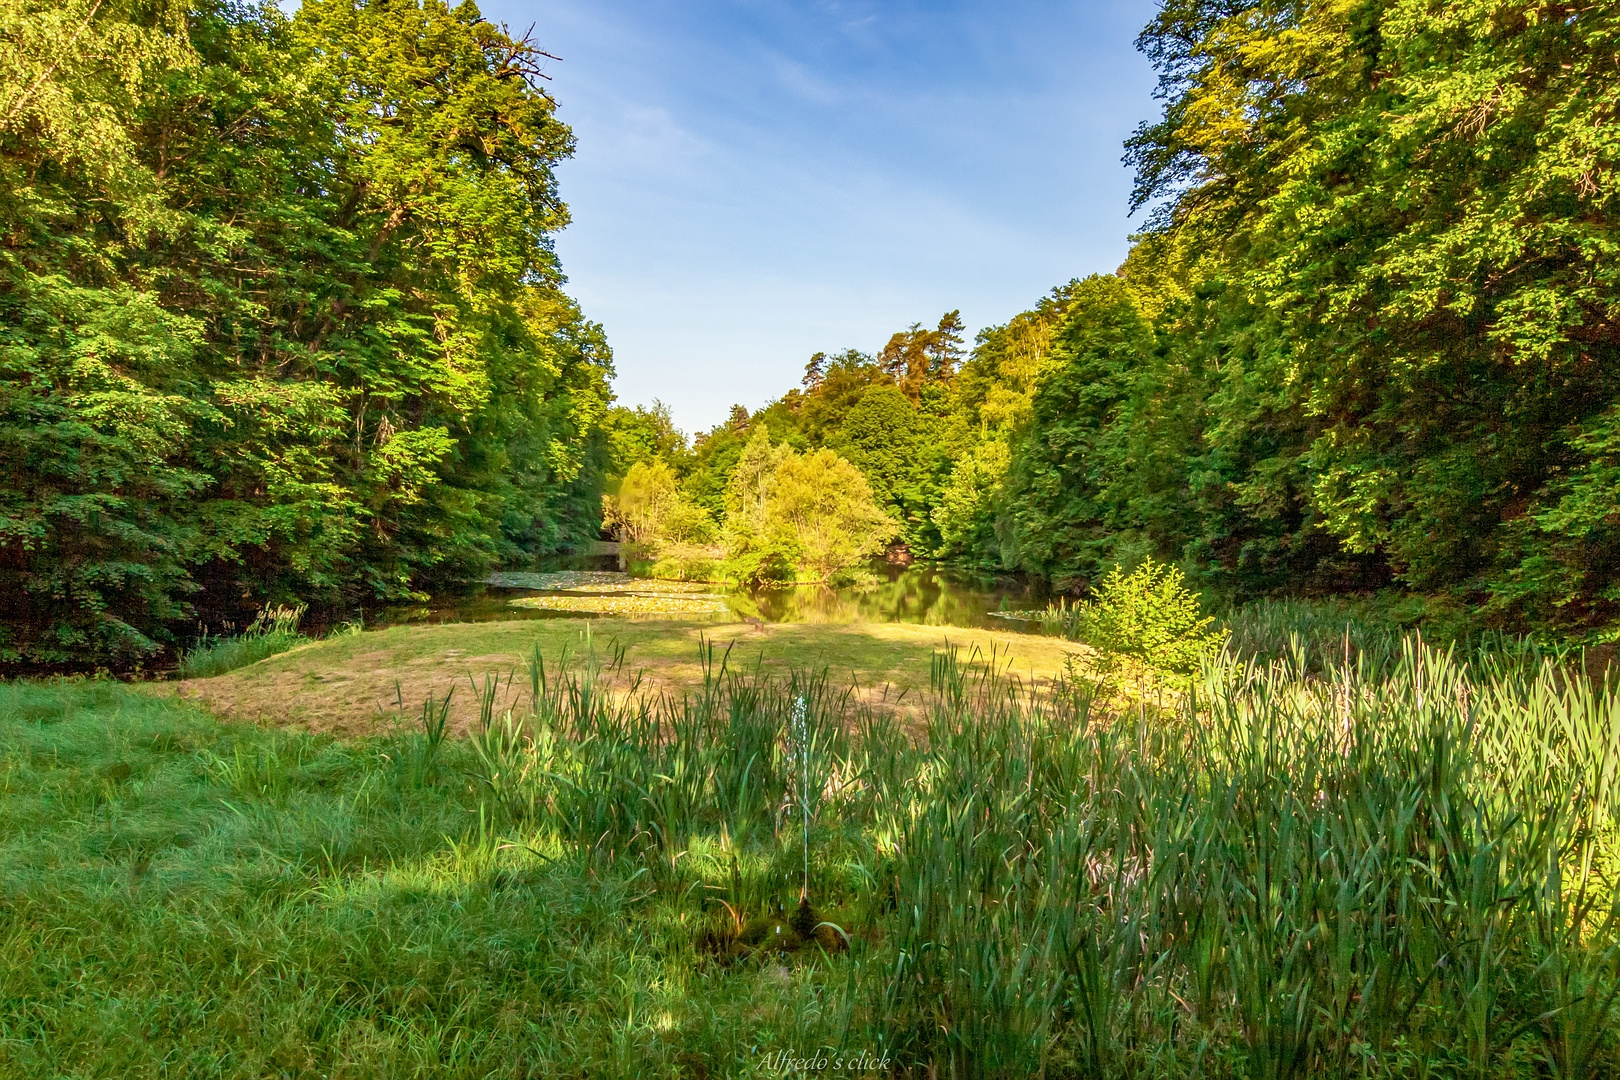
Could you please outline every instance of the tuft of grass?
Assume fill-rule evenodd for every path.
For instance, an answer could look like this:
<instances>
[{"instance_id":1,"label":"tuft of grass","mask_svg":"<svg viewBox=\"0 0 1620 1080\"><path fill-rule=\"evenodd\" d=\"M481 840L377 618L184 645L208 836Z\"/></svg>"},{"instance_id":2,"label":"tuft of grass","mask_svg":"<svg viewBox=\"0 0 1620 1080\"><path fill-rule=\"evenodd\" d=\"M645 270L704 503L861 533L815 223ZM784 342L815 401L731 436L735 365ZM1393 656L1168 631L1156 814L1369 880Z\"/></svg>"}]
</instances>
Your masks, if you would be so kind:
<instances>
[{"instance_id":1,"label":"tuft of grass","mask_svg":"<svg viewBox=\"0 0 1620 1080\"><path fill-rule=\"evenodd\" d=\"M95 682L0 685L0 1075L151 1076L181 1070L224 1076L780 1076L780 1057L884 1061L889 1075L976 1077L1606 1077L1620 1074L1620 689L1582 678L1555 659L1448 653L1406 639L1390 663L1207 662L1171 711L1110 714L1083 683L1033 691L971 655L935 655L921 727L904 727L819 673L738 670L729 651L705 642L698 678L681 690L627 698L604 690L627 654L588 643L578 657L531 655L528 671L472 680L480 716L468 739L434 741L435 783L398 764L428 742L448 696L424 704L424 729L347 742L223 725L181 702Z\"/></svg>"},{"instance_id":2,"label":"tuft of grass","mask_svg":"<svg viewBox=\"0 0 1620 1080\"><path fill-rule=\"evenodd\" d=\"M453 688L440 701L429 695L424 701L419 720L420 734L414 741L409 758L409 775L416 786L431 785L438 779L440 751L446 733Z\"/></svg>"},{"instance_id":3,"label":"tuft of grass","mask_svg":"<svg viewBox=\"0 0 1620 1080\"><path fill-rule=\"evenodd\" d=\"M204 639L182 654L177 670L178 676L183 679L208 678L241 668L286 651L307 640L297 630L306 608L304 604L293 607L278 606L264 609L241 635L227 638ZM346 624L341 634L357 632L357 627L351 629L352 624Z\"/></svg>"}]
</instances>

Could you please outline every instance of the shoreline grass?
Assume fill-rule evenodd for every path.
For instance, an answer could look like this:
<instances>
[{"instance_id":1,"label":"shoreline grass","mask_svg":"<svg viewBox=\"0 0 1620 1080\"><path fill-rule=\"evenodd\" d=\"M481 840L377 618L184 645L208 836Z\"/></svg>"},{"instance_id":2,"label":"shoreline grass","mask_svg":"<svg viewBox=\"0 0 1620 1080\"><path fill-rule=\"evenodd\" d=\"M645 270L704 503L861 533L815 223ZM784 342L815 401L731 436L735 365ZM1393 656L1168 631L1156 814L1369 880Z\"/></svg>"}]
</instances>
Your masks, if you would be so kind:
<instances>
[{"instance_id":1,"label":"shoreline grass","mask_svg":"<svg viewBox=\"0 0 1620 1080\"><path fill-rule=\"evenodd\" d=\"M175 674L179 679L199 679L221 675L287 651L309 640L298 631L299 624L306 609L304 605L293 607L278 606L264 609L241 634L228 637L204 637L180 655Z\"/></svg>"}]
</instances>

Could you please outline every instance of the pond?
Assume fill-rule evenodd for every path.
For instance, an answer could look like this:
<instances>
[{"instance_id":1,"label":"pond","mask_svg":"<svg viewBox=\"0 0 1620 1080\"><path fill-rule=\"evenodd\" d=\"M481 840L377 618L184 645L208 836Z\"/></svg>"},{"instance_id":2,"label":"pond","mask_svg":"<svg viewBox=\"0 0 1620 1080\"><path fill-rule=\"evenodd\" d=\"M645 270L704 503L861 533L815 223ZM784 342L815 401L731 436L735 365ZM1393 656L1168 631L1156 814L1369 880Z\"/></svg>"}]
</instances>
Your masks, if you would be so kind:
<instances>
[{"instance_id":1,"label":"pond","mask_svg":"<svg viewBox=\"0 0 1620 1080\"><path fill-rule=\"evenodd\" d=\"M774 589L640 579L623 573L600 571L562 571L547 573L499 573L462 595L438 597L426 604L388 608L370 620L373 625L616 616L707 618L719 623L757 620L769 623L804 622L843 623L865 622L1029 629L1032 624L995 615L1044 606L1048 596L1038 587L1012 577L986 577L940 566L919 564L903 567L880 562L872 567L874 580L866 584L836 587L802 586Z\"/></svg>"}]
</instances>

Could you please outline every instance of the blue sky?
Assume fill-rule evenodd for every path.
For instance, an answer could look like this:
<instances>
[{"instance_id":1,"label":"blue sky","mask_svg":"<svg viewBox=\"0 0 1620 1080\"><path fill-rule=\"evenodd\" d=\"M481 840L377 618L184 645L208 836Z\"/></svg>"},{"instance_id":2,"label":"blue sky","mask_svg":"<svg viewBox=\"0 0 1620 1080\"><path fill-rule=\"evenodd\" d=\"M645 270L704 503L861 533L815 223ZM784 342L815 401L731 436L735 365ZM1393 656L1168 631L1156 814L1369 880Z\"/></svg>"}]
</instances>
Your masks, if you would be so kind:
<instances>
[{"instance_id":1,"label":"blue sky","mask_svg":"<svg viewBox=\"0 0 1620 1080\"><path fill-rule=\"evenodd\" d=\"M1129 175L1120 163L1121 141L1154 110L1152 72L1132 43L1153 10L1152 0L941 2L843 0L485 0L483 14L520 32L533 22L536 42L562 59L547 66L562 117L576 130L578 153L558 173L574 222L556 241L571 292L608 331L622 403L668 402L678 425L694 433L722 420L734 401L753 408L795 386L812 351L880 347L891 332L958 307L971 330L1004 321L1063 280L1118 267L1127 249Z\"/></svg>"}]
</instances>

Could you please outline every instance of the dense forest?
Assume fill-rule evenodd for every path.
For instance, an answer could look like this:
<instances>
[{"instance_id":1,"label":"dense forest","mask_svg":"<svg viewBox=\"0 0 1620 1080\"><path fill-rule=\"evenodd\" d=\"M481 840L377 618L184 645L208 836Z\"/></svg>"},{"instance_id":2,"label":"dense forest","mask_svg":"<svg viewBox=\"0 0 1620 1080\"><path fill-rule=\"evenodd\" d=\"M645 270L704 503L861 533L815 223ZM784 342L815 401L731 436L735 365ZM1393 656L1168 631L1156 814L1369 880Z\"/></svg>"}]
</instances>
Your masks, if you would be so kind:
<instances>
[{"instance_id":1,"label":"dense forest","mask_svg":"<svg viewBox=\"0 0 1620 1080\"><path fill-rule=\"evenodd\" d=\"M140 0L8 0L3 6L0 153L0 660L38 665L138 663L197 624L284 600L329 606L410 596L503 563L597 535L601 420L612 368L604 336L564 294L549 237L568 221L551 168L574 147L542 85L541 51L482 19L473 3L313 0L288 18L276 5Z\"/></svg>"},{"instance_id":2,"label":"dense forest","mask_svg":"<svg viewBox=\"0 0 1620 1080\"><path fill-rule=\"evenodd\" d=\"M1145 225L1116 274L1069 281L965 350L958 314L897 333L878 351L813 356L800 389L699 436L690 448L658 410L614 410L608 428L619 466L657 455L671 466L689 503L721 518L726 478L755 429L794 448L828 447L860 467L912 555L1043 576L1062 590L1081 590L1110 566L1155 558L1177 564L1228 604L1263 595L1351 593L1387 588L1449 598L1504 626L1584 626L1612 618L1620 587L1620 17L1615 7L1469 1L1321 3L1168 0L1138 42L1160 71L1161 119L1141 126L1126 148Z\"/></svg>"},{"instance_id":3,"label":"dense forest","mask_svg":"<svg viewBox=\"0 0 1620 1080\"><path fill-rule=\"evenodd\" d=\"M1159 71L1162 112L1127 143L1142 227L1122 268L1064 284L970 344L958 313L896 333L881 349L815 354L800 386L689 441L660 409L613 407L607 340L566 295L550 237L568 221L552 169L574 146L545 87L540 46L485 21L470 0L308 0L290 17L277 7L150 0L2 0L0 68L0 662L38 666L139 664L203 623L286 601L333 607L399 599L580 547L608 520L695 569L684 549L724 552L712 569L755 580L822 578L896 540L913 556L1038 576L1077 593L1113 565L1160 559L1229 604L1261 596L1399 590L1456 600L1502 625L1586 627L1612 619L1620 593L1620 13L1611 6L1465 0L1166 0L1138 43Z\"/></svg>"}]
</instances>

